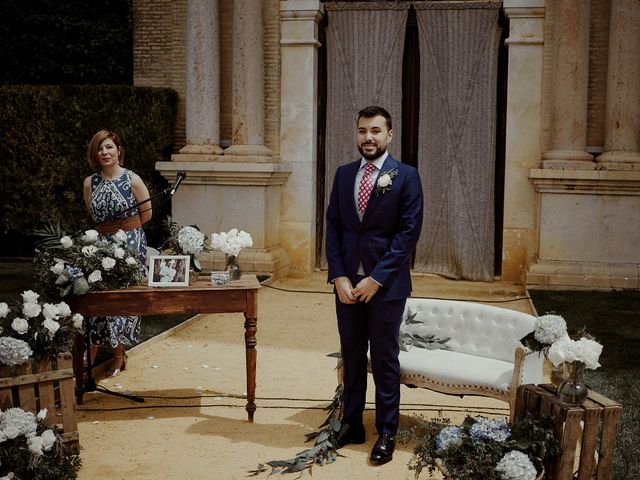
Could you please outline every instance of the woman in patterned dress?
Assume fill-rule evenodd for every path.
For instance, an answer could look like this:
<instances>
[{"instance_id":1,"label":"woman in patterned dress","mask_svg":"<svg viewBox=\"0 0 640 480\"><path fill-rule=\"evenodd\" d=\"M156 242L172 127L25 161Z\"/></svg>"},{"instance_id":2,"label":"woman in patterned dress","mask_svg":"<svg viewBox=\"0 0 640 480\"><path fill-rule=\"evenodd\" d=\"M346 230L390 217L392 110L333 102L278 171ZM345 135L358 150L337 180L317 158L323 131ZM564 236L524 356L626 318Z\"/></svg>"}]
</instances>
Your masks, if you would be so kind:
<instances>
[{"instance_id":1,"label":"woman in patterned dress","mask_svg":"<svg viewBox=\"0 0 640 480\"><path fill-rule=\"evenodd\" d=\"M84 199L99 232L105 235L111 235L121 229L127 233L127 246L129 250L138 254L138 260L142 267L145 265L147 248L145 233L140 226L151 219L152 213L150 201L139 208L125 210L149 198L149 191L140 177L132 171L124 168L124 148L117 134L106 130L100 130L91 140L88 151L88 162L96 172L84 180ZM126 367L124 346L138 343L140 334L140 318L133 316L107 317L93 318L90 335L92 345L91 354L93 359L99 346L113 347L114 352L113 361L106 375L115 376Z\"/></svg>"}]
</instances>

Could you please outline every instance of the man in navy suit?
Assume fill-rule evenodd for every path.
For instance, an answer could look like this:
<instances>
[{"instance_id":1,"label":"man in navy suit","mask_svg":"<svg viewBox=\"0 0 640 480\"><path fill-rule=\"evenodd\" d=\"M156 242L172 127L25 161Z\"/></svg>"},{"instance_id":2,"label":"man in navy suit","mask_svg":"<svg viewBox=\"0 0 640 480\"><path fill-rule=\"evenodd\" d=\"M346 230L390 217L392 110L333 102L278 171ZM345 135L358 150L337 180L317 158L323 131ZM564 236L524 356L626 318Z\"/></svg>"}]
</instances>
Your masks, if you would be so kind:
<instances>
[{"instance_id":1,"label":"man in navy suit","mask_svg":"<svg viewBox=\"0 0 640 480\"><path fill-rule=\"evenodd\" d=\"M373 106L360 110L357 122L357 145L362 158L337 169L327 211L326 255L328 263L328 280L333 283L336 296L336 310L343 363L344 405L341 431L337 435L338 448L350 443L365 443L363 419L367 382L367 349L370 348L372 371L376 388L376 427L379 437L371 452L370 460L374 464L383 464L392 459L399 420L400 389L399 374L399 330L406 301L411 291L410 265L412 253L417 243L421 229L423 212L423 196L420 178L417 169L394 160L386 149L393 136L390 114L381 107Z\"/></svg>"}]
</instances>

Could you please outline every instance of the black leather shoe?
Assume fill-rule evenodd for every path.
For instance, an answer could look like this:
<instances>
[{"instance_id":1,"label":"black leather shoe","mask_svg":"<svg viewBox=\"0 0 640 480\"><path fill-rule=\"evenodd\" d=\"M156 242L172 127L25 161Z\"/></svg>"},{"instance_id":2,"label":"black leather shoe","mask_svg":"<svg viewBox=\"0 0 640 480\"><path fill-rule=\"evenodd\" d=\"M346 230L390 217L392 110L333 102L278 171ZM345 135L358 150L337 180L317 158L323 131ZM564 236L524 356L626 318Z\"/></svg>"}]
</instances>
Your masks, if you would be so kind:
<instances>
[{"instance_id":1,"label":"black leather shoe","mask_svg":"<svg viewBox=\"0 0 640 480\"><path fill-rule=\"evenodd\" d=\"M396 441L394 435L385 433L385 434L380 435L371 452L370 459L371 463L375 465L382 465L392 460Z\"/></svg>"},{"instance_id":2,"label":"black leather shoe","mask_svg":"<svg viewBox=\"0 0 640 480\"><path fill-rule=\"evenodd\" d=\"M340 430L336 435L336 448L341 448L348 444L361 444L365 443L365 431L363 425L358 425L354 426L347 424L343 424Z\"/></svg>"}]
</instances>

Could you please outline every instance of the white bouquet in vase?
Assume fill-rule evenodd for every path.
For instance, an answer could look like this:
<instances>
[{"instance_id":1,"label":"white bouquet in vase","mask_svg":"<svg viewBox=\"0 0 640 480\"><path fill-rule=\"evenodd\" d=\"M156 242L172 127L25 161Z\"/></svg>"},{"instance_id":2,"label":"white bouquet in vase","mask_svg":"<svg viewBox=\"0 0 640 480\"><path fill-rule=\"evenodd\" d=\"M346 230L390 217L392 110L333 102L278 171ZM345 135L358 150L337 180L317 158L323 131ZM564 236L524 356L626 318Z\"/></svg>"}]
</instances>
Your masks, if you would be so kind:
<instances>
[{"instance_id":1,"label":"white bouquet in vase","mask_svg":"<svg viewBox=\"0 0 640 480\"><path fill-rule=\"evenodd\" d=\"M212 248L219 250L225 254L227 258L227 268L231 280L237 280L241 278L242 272L237 262L237 257L243 248L252 246L253 242L250 234L235 228L227 232L215 233L211 235L211 244Z\"/></svg>"}]
</instances>

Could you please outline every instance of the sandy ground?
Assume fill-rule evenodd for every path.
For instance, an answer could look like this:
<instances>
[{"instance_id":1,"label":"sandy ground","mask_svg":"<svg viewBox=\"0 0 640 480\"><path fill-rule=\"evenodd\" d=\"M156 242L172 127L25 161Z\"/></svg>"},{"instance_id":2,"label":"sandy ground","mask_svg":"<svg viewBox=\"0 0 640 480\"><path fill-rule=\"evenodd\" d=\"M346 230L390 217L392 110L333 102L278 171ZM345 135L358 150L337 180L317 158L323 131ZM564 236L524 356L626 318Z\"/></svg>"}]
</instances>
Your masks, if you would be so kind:
<instances>
[{"instance_id":1,"label":"sandy ground","mask_svg":"<svg viewBox=\"0 0 640 480\"><path fill-rule=\"evenodd\" d=\"M339 350L333 300L323 274L317 273L303 280L289 279L274 282L259 291L256 410L254 423L248 423L243 396L246 392L243 316L239 314L199 315L130 351L128 369L116 378L101 382L104 386L122 391L129 390L147 397L145 403L136 403L98 392L86 394L84 404L78 408L82 466L79 479L242 479L261 462L291 458L312 444L304 443L306 433L317 430L327 416L322 409L329 404L336 386L335 359L326 355ZM367 462L369 452L376 438L372 410L365 414L367 444L342 448L343 457L330 465L313 468L313 479L411 479L414 474L406 468L412 453L409 446L399 445L392 462L376 468ZM461 420L467 414L508 415L507 403L480 397L460 398L402 386L402 423L415 413ZM476 300L518 300L496 305L528 312L533 310L521 286L498 283L456 282L433 276L414 277L414 296ZM287 292L279 289L311 290L323 293ZM373 402L373 383L371 379L368 399ZM267 478L267 473L256 478Z\"/></svg>"}]
</instances>

